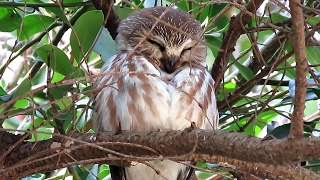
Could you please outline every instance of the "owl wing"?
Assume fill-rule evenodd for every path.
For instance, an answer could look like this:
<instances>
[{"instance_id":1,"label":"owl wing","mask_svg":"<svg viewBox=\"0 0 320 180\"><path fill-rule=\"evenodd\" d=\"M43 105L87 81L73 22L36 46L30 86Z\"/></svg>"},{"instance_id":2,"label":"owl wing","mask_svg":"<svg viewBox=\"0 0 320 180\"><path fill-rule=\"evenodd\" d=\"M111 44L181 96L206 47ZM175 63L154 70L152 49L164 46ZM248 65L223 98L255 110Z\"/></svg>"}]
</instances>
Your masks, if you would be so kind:
<instances>
[{"instance_id":1,"label":"owl wing","mask_svg":"<svg viewBox=\"0 0 320 180\"><path fill-rule=\"evenodd\" d=\"M214 81L211 76L205 68L192 68L186 67L180 71L172 80L174 90L172 90L172 94L178 93L173 97L175 97L172 102L176 110L172 114L173 119L171 120L182 118L189 120L195 123L197 128L204 129L212 130L217 128L219 116L217 108L214 87Z\"/></svg>"},{"instance_id":2,"label":"owl wing","mask_svg":"<svg viewBox=\"0 0 320 180\"><path fill-rule=\"evenodd\" d=\"M96 100L94 116L94 127L99 131L116 131L121 125L121 129L125 130L144 131L160 129L163 130L167 129L168 130L172 129L168 123L167 118L170 108L168 102L170 98L169 92L166 90L168 85L163 81L159 79L160 73L154 66L141 56L133 56L128 59L127 55L118 55L104 65L100 72L104 75L97 81L95 89L99 91L95 99ZM157 118L157 122L153 120Z\"/></svg>"},{"instance_id":3,"label":"owl wing","mask_svg":"<svg viewBox=\"0 0 320 180\"><path fill-rule=\"evenodd\" d=\"M173 101L175 103L174 105L177 109L173 115L176 119L179 116L188 119L196 124L196 128L205 129L215 129L217 128L219 116L217 108L214 87L214 81L210 75L205 68L192 68L186 67L173 77L172 83L174 84L175 92L179 93L179 96L177 96L177 100ZM178 180L196 180L197 178L193 167L187 167L181 170L178 177ZM197 162L190 162L190 165L196 166Z\"/></svg>"}]
</instances>

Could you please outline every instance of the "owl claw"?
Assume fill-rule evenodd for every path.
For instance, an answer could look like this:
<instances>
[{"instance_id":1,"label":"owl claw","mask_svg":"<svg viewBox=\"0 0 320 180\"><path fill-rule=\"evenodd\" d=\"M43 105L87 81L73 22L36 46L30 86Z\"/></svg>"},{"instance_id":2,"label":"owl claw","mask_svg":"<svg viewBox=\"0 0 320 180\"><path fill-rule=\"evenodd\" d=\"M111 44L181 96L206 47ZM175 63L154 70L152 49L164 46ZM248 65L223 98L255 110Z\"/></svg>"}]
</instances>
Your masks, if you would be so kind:
<instances>
[{"instance_id":1,"label":"owl claw","mask_svg":"<svg viewBox=\"0 0 320 180\"><path fill-rule=\"evenodd\" d=\"M195 122L191 122L191 128L196 129L197 129Z\"/></svg>"},{"instance_id":2,"label":"owl claw","mask_svg":"<svg viewBox=\"0 0 320 180\"><path fill-rule=\"evenodd\" d=\"M122 133L121 123L119 122L118 128L117 128L115 132L114 130L114 135L117 135Z\"/></svg>"},{"instance_id":3,"label":"owl claw","mask_svg":"<svg viewBox=\"0 0 320 180\"><path fill-rule=\"evenodd\" d=\"M186 130L183 131L190 132L194 130L197 129L195 122L191 122L191 126L184 129Z\"/></svg>"}]
</instances>

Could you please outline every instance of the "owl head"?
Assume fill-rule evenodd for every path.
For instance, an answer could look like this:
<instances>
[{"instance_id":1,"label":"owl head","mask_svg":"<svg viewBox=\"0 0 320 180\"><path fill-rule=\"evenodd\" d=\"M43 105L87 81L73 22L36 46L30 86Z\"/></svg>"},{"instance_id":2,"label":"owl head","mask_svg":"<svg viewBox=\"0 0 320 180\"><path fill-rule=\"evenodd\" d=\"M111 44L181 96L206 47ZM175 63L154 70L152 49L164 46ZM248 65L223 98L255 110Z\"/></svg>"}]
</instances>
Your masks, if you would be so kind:
<instances>
[{"instance_id":1,"label":"owl head","mask_svg":"<svg viewBox=\"0 0 320 180\"><path fill-rule=\"evenodd\" d=\"M191 15L178 9L174 9L167 7L154 7L150 8L146 8L134 13L120 23L118 30L117 43L118 41L118 47L121 52L126 51L133 51L139 55L143 56L156 66L168 73L171 73L183 66L188 65L205 67L206 63L205 61L207 49L204 40L204 33L199 22L194 19Z\"/></svg>"}]
</instances>

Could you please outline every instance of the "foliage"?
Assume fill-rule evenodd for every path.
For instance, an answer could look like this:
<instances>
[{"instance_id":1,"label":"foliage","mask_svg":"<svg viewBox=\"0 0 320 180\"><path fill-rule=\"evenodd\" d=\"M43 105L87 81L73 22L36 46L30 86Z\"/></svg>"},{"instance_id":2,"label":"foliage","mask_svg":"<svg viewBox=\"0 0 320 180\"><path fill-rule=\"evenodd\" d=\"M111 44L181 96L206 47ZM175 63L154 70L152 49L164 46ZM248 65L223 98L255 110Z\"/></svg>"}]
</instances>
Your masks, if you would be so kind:
<instances>
[{"instance_id":1,"label":"foliage","mask_svg":"<svg viewBox=\"0 0 320 180\"><path fill-rule=\"evenodd\" d=\"M66 1L51 1L27 0L22 2L0 1L0 49L0 76L1 80L0 95L0 116L3 130L20 133L30 132L33 136L29 141L36 141L51 138L50 133L67 134L73 132L89 132L93 128L90 118L92 98L95 94L91 90L92 82L103 62L116 53L116 44L106 29L102 28L104 17L102 12L94 9L91 3L80 0ZM220 115L220 129L239 132L261 137L270 134L280 138L289 136L291 113L293 109L296 71L293 53L291 32L292 22L283 9L273 12L268 16L263 16L263 7L258 16L252 16L250 24L242 27L245 33L238 39L235 49L228 60L228 64L220 87L217 91L218 104ZM179 8L185 11L189 11L203 24L208 50L207 62L210 71L219 54L227 49L220 49L232 21L232 17L245 10L246 2L224 1L215 2L207 0L186 1L166 1L167 4L173 3ZM305 135L310 136L318 125L317 121L319 112L317 102L320 93L318 85L320 68L318 61L320 49L318 45L319 35L317 31L320 16L313 11L307 11L308 15L305 21L308 35L306 52L310 69L308 77L310 86L307 92L305 118L309 122L305 124ZM107 165L92 165L82 166L78 165L61 170L57 173L32 175L26 179L43 179L44 177L52 179L61 179L71 175L75 179L91 179L97 176L101 179L110 173ZM118 2L114 5L114 10L122 20L130 13L146 6L143 1L135 0L130 3L126 1ZM201 169L209 169L214 173L230 176L227 172L217 169L211 164L200 164ZM316 8L318 4L307 1L303 4L309 8ZM199 177L208 178L208 171L200 171ZM266 68L271 68L262 78L256 79ZM319 161L314 159L310 164Z\"/></svg>"}]
</instances>

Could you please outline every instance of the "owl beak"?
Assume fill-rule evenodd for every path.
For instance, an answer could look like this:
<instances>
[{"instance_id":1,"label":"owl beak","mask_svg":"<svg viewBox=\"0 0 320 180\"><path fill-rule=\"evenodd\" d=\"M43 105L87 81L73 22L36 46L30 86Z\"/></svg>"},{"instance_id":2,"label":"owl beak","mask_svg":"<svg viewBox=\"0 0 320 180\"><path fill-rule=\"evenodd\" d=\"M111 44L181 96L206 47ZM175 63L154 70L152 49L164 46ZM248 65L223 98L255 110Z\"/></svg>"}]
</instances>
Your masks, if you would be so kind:
<instances>
[{"instance_id":1,"label":"owl beak","mask_svg":"<svg viewBox=\"0 0 320 180\"><path fill-rule=\"evenodd\" d=\"M176 58L173 56L171 56L166 59L165 60L165 68L166 72L171 73L173 72L175 63L176 63Z\"/></svg>"}]
</instances>

